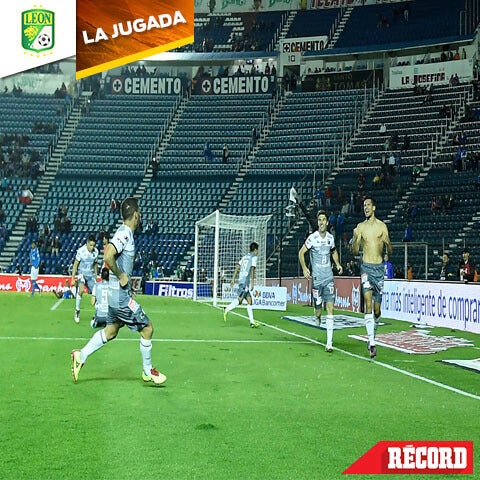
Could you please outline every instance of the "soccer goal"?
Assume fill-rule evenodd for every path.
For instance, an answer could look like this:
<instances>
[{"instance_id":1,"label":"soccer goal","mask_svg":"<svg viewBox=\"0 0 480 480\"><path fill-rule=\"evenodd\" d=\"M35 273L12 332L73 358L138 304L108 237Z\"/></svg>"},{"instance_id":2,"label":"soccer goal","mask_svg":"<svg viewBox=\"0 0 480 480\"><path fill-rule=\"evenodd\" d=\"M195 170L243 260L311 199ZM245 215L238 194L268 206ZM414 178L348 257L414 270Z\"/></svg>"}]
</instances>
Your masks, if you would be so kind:
<instances>
[{"instance_id":1,"label":"soccer goal","mask_svg":"<svg viewBox=\"0 0 480 480\"><path fill-rule=\"evenodd\" d=\"M255 269L255 285L264 285L266 273L266 259L267 225L272 215L256 216L246 216L222 214L218 210L196 222L195 227L194 282L194 300L212 300L215 307L222 296L222 284L231 281L236 265L245 254L249 253L249 247L252 242L257 242L259 246L257 260L257 265Z\"/></svg>"}]
</instances>

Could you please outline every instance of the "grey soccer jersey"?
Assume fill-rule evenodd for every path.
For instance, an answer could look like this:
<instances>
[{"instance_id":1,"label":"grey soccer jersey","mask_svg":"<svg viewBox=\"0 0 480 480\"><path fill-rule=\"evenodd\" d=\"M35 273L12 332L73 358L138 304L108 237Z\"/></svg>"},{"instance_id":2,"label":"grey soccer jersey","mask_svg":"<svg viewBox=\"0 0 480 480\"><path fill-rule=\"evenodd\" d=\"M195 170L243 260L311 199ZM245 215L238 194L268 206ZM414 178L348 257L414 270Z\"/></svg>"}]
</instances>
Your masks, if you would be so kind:
<instances>
[{"instance_id":1,"label":"grey soccer jersey","mask_svg":"<svg viewBox=\"0 0 480 480\"><path fill-rule=\"evenodd\" d=\"M96 299L95 310L96 308L96 316L101 317L106 317L108 313L108 281L101 281L103 282L96 283L93 290L93 294Z\"/></svg>"},{"instance_id":2,"label":"grey soccer jersey","mask_svg":"<svg viewBox=\"0 0 480 480\"><path fill-rule=\"evenodd\" d=\"M109 242L115 246L117 253L116 262L121 272L125 273L130 277L132 273L135 253L135 247L133 234L131 229L126 225L121 225ZM110 307L124 307L128 305L131 297L131 283L130 278L128 284L125 288L121 288L118 279L114 273L110 271L109 288L109 295L108 302Z\"/></svg>"},{"instance_id":3,"label":"grey soccer jersey","mask_svg":"<svg viewBox=\"0 0 480 480\"><path fill-rule=\"evenodd\" d=\"M322 285L334 280L333 277L331 262L331 255L335 250L335 243L333 235L331 235L328 231L323 239L319 232L315 231L305 240L305 247L309 250L310 254L311 267L313 280L314 285Z\"/></svg>"},{"instance_id":4,"label":"grey soccer jersey","mask_svg":"<svg viewBox=\"0 0 480 480\"><path fill-rule=\"evenodd\" d=\"M84 245L78 249L76 255L75 260L79 262L78 266L77 273L85 278L90 278L94 277L94 266L97 261L99 253L96 247L93 248L92 252L89 252L87 247L88 246Z\"/></svg>"},{"instance_id":5,"label":"grey soccer jersey","mask_svg":"<svg viewBox=\"0 0 480 480\"><path fill-rule=\"evenodd\" d=\"M252 253L243 256L239 263L239 267L240 265L238 284L248 286L250 285L251 277L251 267L256 267L257 261L257 256Z\"/></svg>"}]
</instances>

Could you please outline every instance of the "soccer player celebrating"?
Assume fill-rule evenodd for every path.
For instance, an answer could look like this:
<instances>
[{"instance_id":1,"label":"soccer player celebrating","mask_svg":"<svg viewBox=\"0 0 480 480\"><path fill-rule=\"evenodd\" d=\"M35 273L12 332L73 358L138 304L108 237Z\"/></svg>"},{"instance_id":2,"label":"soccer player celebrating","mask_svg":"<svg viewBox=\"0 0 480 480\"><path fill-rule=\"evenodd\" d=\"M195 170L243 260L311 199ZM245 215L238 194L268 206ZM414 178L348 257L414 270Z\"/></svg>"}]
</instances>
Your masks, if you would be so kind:
<instances>
[{"instance_id":1,"label":"soccer player celebrating","mask_svg":"<svg viewBox=\"0 0 480 480\"><path fill-rule=\"evenodd\" d=\"M91 301L93 306L95 306L95 314L91 321L91 327L94 328L105 327L107 323L108 305L108 292L109 268L103 267L101 271L101 282L97 282L94 287Z\"/></svg>"},{"instance_id":2,"label":"soccer player celebrating","mask_svg":"<svg viewBox=\"0 0 480 480\"><path fill-rule=\"evenodd\" d=\"M38 248L36 242L32 240L30 254L31 274L30 272L32 286L31 291L31 296L35 296L33 295L36 288L41 294L42 290L41 287L38 285L37 280L39 272L40 260L40 256Z\"/></svg>"},{"instance_id":3,"label":"soccer player celebrating","mask_svg":"<svg viewBox=\"0 0 480 480\"><path fill-rule=\"evenodd\" d=\"M257 262L258 249L259 245L255 242L250 243L250 253L244 255L236 266L233 277L230 284L230 288L232 288L238 275L239 276L237 298L229 305L224 310L224 321L226 321L228 311L229 312L246 300L247 304L247 311L251 327L255 328L259 327L259 323L255 321L253 316L252 299L250 291L254 286L254 275Z\"/></svg>"},{"instance_id":4,"label":"soccer player celebrating","mask_svg":"<svg viewBox=\"0 0 480 480\"><path fill-rule=\"evenodd\" d=\"M86 244L81 247L77 250L75 260L73 266L72 273L71 286L75 285L76 276L78 271L78 276L75 313L74 319L77 324L80 320L80 305L84 290L86 284L89 292L92 293L96 282L97 270L98 270L97 259L99 254L98 250L95 246L96 240L94 235L90 235L87 240Z\"/></svg>"},{"instance_id":5,"label":"soccer player celebrating","mask_svg":"<svg viewBox=\"0 0 480 480\"><path fill-rule=\"evenodd\" d=\"M161 384L165 382L166 376L159 372L152 366L151 357L153 329L153 325L141 306L132 297L131 277L135 255L135 246L133 234L140 224L140 210L137 198L129 197L121 203L121 212L123 223L118 229L108 245L105 256L105 260L110 270L110 274L108 286L108 304L107 324L104 329L96 331L88 343L80 350L73 350L71 354L72 362L72 373L74 381L78 380L79 372L90 355L101 348L108 342L116 338L119 329L126 325L132 330L140 332L140 349L143 364L142 379L146 382Z\"/></svg>"},{"instance_id":6,"label":"soccer player celebrating","mask_svg":"<svg viewBox=\"0 0 480 480\"><path fill-rule=\"evenodd\" d=\"M360 271L363 296L365 308L365 322L368 338L368 342L367 346L370 352L370 357L374 358L377 354L375 342L375 321L379 319L381 312L382 293L384 284L384 275L385 271L382 263L384 250L391 255L392 249L388 229L385 223L376 218L375 213L376 207L373 198L368 196L364 200L364 212L366 219L357 225L353 232L352 245L352 251L354 255L358 255L362 245L363 249L363 257Z\"/></svg>"},{"instance_id":7,"label":"soccer player celebrating","mask_svg":"<svg viewBox=\"0 0 480 480\"><path fill-rule=\"evenodd\" d=\"M320 326L323 303L325 301L327 314L326 321L327 332L326 351L330 353L333 351L332 343L333 339L333 327L334 319L333 315L334 297L334 279L332 269L331 258L333 258L339 274L343 272L342 264L340 264L338 252L335 246L335 241L333 235L327 231L328 223L327 213L321 209L317 214L318 230L309 235L299 252L299 260L302 267L304 277L307 279L313 279L312 288L312 294L314 302L315 315ZM306 264L305 255L308 250L310 254L311 272Z\"/></svg>"}]
</instances>

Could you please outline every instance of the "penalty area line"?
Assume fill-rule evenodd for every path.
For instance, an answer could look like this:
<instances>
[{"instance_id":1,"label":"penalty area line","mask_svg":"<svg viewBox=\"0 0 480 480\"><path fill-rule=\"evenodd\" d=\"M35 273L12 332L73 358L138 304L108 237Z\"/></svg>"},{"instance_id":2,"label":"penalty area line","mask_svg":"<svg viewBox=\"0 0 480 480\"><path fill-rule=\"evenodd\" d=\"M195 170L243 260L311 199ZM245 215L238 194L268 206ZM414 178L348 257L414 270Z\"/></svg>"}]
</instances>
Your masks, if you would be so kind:
<instances>
[{"instance_id":1,"label":"penalty area line","mask_svg":"<svg viewBox=\"0 0 480 480\"><path fill-rule=\"evenodd\" d=\"M368 358L333 346L333 350L363 361L366 361L412 378L438 387L458 394L467 397L477 400L480 400L480 396L450 386L399 368L392 365ZM264 322L257 322L262 325L273 330L302 339L310 343L316 344L321 346L325 346L325 344L317 340L310 337L292 332L289 331ZM247 316L234 312L230 312L230 313L249 320ZM304 343L302 342L294 342L297 343Z\"/></svg>"}]
</instances>

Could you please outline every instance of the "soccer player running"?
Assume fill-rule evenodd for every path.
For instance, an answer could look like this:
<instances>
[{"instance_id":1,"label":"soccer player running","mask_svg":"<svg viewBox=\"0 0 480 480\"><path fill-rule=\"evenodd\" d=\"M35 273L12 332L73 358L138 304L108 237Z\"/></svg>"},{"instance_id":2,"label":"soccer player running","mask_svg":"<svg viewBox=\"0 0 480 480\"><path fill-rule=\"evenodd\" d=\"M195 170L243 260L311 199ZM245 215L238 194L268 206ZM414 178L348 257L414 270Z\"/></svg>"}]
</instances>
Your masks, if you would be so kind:
<instances>
[{"instance_id":1,"label":"soccer player running","mask_svg":"<svg viewBox=\"0 0 480 480\"><path fill-rule=\"evenodd\" d=\"M101 282L97 282L94 287L91 300L92 305L95 306L95 314L92 319L90 324L92 328L102 328L107 325L108 303L108 292L109 272L109 268L103 267L101 271Z\"/></svg>"},{"instance_id":2,"label":"soccer player running","mask_svg":"<svg viewBox=\"0 0 480 480\"><path fill-rule=\"evenodd\" d=\"M97 248L95 247L96 241L95 237L92 233L88 238L85 245L84 245L77 250L75 260L73 266L72 273L71 286L75 285L76 276L78 271L77 291L76 296L76 302L74 320L78 324L80 320L80 306L85 287L87 285L88 290L91 294L95 285L98 267L97 261L99 253Z\"/></svg>"},{"instance_id":3,"label":"soccer player running","mask_svg":"<svg viewBox=\"0 0 480 480\"><path fill-rule=\"evenodd\" d=\"M31 245L30 256L31 271L30 274L32 287L31 288L31 296L35 296L34 295L35 290L38 290L40 294L42 291L41 287L38 285L37 281L39 273L40 260L40 256L38 248L36 242L32 241Z\"/></svg>"},{"instance_id":4,"label":"soccer player running","mask_svg":"<svg viewBox=\"0 0 480 480\"><path fill-rule=\"evenodd\" d=\"M333 341L333 327L334 319L333 315L334 297L334 279L332 269L331 257L333 260L340 275L343 271L342 265L340 264L338 252L335 246L335 240L332 234L327 231L328 223L327 213L321 209L317 214L318 230L309 235L305 241L299 252L299 260L302 267L304 277L307 279L313 279L312 288L312 294L314 301L315 315L318 323L320 326L323 304L325 301L327 314L326 320L327 338L325 350L330 353L333 351L332 343ZM305 255L309 250L310 254L311 271L306 264Z\"/></svg>"},{"instance_id":5,"label":"soccer player running","mask_svg":"<svg viewBox=\"0 0 480 480\"><path fill-rule=\"evenodd\" d=\"M132 297L131 277L135 255L135 246L133 234L140 224L140 210L137 198L129 197L122 202L120 210L124 222L118 229L108 245L105 256L105 260L110 270L108 297L108 307L107 324L105 328L96 332L85 346L80 350L73 350L71 354L72 362L72 373L74 381L78 380L79 372L90 355L101 348L108 342L116 338L119 330L126 324L130 330L140 332L140 349L143 364L142 373L142 379L146 382L161 384L165 382L166 376L159 372L152 366L151 357L153 329L153 325L141 306Z\"/></svg>"},{"instance_id":6,"label":"soccer player running","mask_svg":"<svg viewBox=\"0 0 480 480\"><path fill-rule=\"evenodd\" d=\"M257 328L261 325L254 320L252 304L252 298L250 290L252 290L254 286L254 275L257 262L257 258L259 245L255 242L252 242L249 247L250 253L244 255L236 266L230 285L232 289L238 274L238 298L234 300L231 304L224 308L223 317L226 322L228 312L229 312L246 300L247 304L247 309L250 325L253 328Z\"/></svg>"},{"instance_id":7,"label":"soccer player running","mask_svg":"<svg viewBox=\"0 0 480 480\"><path fill-rule=\"evenodd\" d=\"M376 218L375 213L376 208L375 203L372 197L367 196L364 200L364 212L366 219L357 225L353 232L352 245L352 251L354 255L358 255L362 245L363 250L363 257L360 271L362 288L365 310L365 322L368 339L367 347L369 350L371 359L375 357L377 353L375 341L375 323L379 318L381 314L381 305L385 271L382 263L384 250L386 250L388 254L392 254L392 248L387 227L385 223Z\"/></svg>"}]
</instances>

